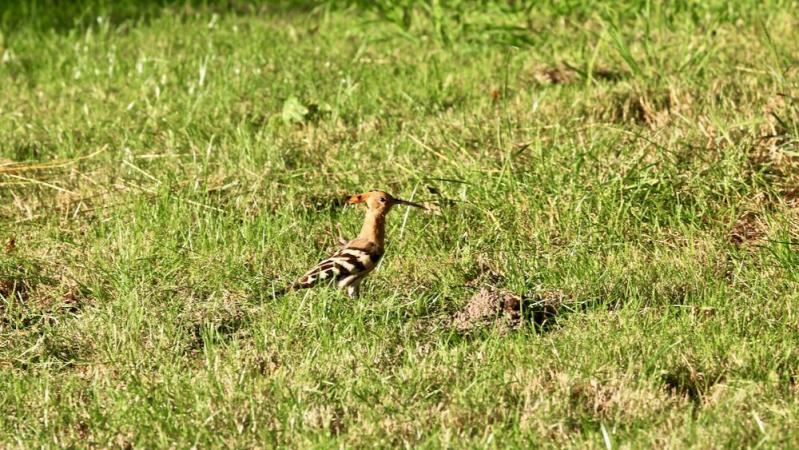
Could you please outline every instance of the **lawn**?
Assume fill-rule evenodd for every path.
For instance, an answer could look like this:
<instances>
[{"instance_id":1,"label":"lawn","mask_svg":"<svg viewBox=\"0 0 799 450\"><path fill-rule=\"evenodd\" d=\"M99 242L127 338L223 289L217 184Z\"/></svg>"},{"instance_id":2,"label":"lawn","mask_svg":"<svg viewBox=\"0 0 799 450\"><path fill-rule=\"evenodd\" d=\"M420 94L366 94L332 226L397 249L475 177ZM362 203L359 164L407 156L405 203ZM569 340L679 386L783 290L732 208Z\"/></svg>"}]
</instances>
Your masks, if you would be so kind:
<instances>
[{"instance_id":1,"label":"lawn","mask_svg":"<svg viewBox=\"0 0 799 450\"><path fill-rule=\"evenodd\" d=\"M350 2L249 4L242 2L40 0L3 3L0 13L0 447L149 448L391 447L799 448L799 20L797 1L559 2ZM344 206L346 195L377 189L430 206L429 212L399 207L388 217L386 254L355 300L326 287L272 296L335 248L338 224L349 238L359 231L364 209ZM511 327L506 312L463 326L471 297L486 287L521 299Z\"/></svg>"}]
</instances>

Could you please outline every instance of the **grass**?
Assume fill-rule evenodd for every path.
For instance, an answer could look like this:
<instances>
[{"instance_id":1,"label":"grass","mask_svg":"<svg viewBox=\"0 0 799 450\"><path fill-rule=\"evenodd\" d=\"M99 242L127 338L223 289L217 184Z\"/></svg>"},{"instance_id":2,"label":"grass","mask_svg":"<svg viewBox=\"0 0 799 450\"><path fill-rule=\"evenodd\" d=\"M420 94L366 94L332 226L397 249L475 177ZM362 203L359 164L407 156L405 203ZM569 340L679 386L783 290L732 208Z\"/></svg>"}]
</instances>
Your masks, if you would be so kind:
<instances>
[{"instance_id":1,"label":"grass","mask_svg":"<svg viewBox=\"0 0 799 450\"><path fill-rule=\"evenodd\" d=\"M48 2L3 6L0 39L0 234L6 249L0 248L0 447L471 447L799 447L799 289L799 172L799 77L796 2L628 2L598 7L579 2L475 4L471 2L280 4L94 2L56 9ZM389 220L387 255L355 302L328 288L270 298L269 290L299 275L332 248L337 222L350 236L358 230L363 211L341 208L342 196L375 188L438 206L438 214L394 212ZM452 317L480 286L491 285L530 297L554 291L564 302L545 327L528 320L515 332L483 327L464 334L452 326Z\"/></svg>"}]
</instances>

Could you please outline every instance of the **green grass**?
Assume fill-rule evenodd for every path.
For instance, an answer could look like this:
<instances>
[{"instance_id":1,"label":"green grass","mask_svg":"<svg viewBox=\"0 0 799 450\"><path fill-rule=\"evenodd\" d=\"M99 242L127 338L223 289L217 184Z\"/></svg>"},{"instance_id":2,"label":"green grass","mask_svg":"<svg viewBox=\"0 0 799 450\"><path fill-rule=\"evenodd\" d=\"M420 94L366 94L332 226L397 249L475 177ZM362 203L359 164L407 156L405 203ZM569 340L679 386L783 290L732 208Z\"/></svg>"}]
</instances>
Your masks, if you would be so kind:
<instances>
[{"instance_id":1,"label":"green grass","mask_svg":"<svg viewBox=\"0 0 799 450\"><path fill-rule=\"evenodd\" d=\"M683 447L799 447L799 48L797 2L635 2L598 6L576 1L486 5L462 2L247 6L242 3L97 2L59 8L48 2L2 6L0 44L0 237L7 248L0 247L0 447L432 447ZM389 218L387 255L355 302L333 289L316 289L272 299L268 291L301 274L333 247L337 222L351 237L359 228L363 211L340 207L343 195L377 188L440 207L440 214L394 211ZM525 295L554 290L566 300L546 327L529 323L506 334L489 326L465 334L450 323L478 286L490 285Z\"/></svg>"}]
</instances>

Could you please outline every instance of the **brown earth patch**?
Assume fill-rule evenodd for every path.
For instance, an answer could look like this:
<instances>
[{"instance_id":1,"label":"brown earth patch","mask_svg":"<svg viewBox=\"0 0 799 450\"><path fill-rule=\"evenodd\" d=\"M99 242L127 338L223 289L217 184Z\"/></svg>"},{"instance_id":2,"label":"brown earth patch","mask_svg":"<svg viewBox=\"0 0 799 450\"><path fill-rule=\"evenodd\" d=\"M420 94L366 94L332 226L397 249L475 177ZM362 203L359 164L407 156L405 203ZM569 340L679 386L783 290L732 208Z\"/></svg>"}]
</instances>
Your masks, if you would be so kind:
<instances>
[{"instance_id":1,"label":"brown earth patch","mask_svg":"<svg viewBox=\"0 0 799 450\"><path fill-rule=\"evenodd\" d=\"M39 284L41 276L41 271L39 267L25 262L16 258L7 258L4 264L0 265L0 297L8 301L15 300L23 301L27 300L31 291Z\"/></svg>"},{"instance_id":2,"label":"brown earth patch","mask_svg":"<svg viewBox=\"0 0 799 450\"><path fill-rule=\"evenodd\" d=\"M533 80L540 84L568 84L576 82L582 77L587 77L586 72L567 63L562 63L552 66L541 65L533 68L531 72ZM605 67L594 67L590 75L594 80L613 81L618 81L625 77L625 73Z\"/></svg>"},{"instance_id":3,"label":"brown earth patch","mask_svg":"<svg viewBox=\"0 0 799 450\"><path fill-rule=\"evenodd\" d=\"M765 236L766 232L766 226L756 214L750 212L744 214L734 223L732 228L728 237L729 241L734 245L739 246L752 242L757 242Z\"/></svg>"},{"instance_id":4,"label":"brown earth patch","mask_svg":"<svg viewBox=\"0 0 799 450\"><path fill-rule=\"evenodd\" d=\"M540 327L550 324L560 311L564 303L565 295L559 291L541 291L530 297L523 297L505 290L490 288L482 288L479 292L472 296L466 306L452 317L452 326L460 332L469 332L477 329L489 327L496 328L502 333L521 328L525 322L530 321Z\"/></svg>"},{"instance_id":5,"label":"brown earth patch","mask_svg":"<svg viewBox=\"0 0 799 450\"><path fill-rule=\"evenodd\" d=\"M325 404L323 405L315 405L307 408L303 415L303 421L304 425L312 429L328 430L334 437L346 431L346 423L347 413L344 408L338 405Z\"/></svg>"},{"instance_id":6,"label":"brown earth patch","mask_svg":"<svg viewBox=\"0 0 799 450\"><path fill-rule=\"evenodd\" d=\"M6 253L10 254L15 251L16 247L16 238L12 236L6 242L4 249Z\"/></svg>"},{"instance_id":7,"label":"brown earth patch","mask_svg":"<svg viewBox=\"0 0 799 450\"><path fill-rule=\"evenodd\" d=\"M629 89L614 93L608 103L609 107L600 114L601 119L617 123L635 123L645 125L652 129L657 129L669 125L675 116L684 115L689 115L693 102L693 98L689 93L679 91L675 89L663 90L647 90Z\"/></svg>"},{"instance_id":8,"label":"brown earth patch","mask_svg":"<svg viewBox=\"0 0 799 450\"><path fill-rule=\"evenodd\" d=\"M78 312L91 301L90 292L70 271L68 267L41 257L27 257L20 254L17 239L13 236L6 241L3 251L0 251L0 324L15 324L15 326L29 330L45 323L51 323Z\"/></svg>"},{"instance_id":9,"label":"brown earth patch","mask_svg":"<svg viewBox=\"0 0 799 450\"><path fill-rule=\"evenodd\" d=\"M705 395L716 385L720 383L724 380L726 369L724 366L719 367L717 366L705 367L687 359L679 361L663 373L661 377L663 384L672 395L685 397L698 406L702 401Z\"/></svg>"},{"instance_id":10,"label":"brown earth patch","mask_svg":"<svg viewBox=\"0 0 799 450\"><path fill-rule=\"evenodd\" d=\"M541 84L565 84L573 82L577 77L577 73L567 67L562 65L552 67L546 66L537 68L533 70L532 76L534 80Z\"/></svg>"}]
</instances>

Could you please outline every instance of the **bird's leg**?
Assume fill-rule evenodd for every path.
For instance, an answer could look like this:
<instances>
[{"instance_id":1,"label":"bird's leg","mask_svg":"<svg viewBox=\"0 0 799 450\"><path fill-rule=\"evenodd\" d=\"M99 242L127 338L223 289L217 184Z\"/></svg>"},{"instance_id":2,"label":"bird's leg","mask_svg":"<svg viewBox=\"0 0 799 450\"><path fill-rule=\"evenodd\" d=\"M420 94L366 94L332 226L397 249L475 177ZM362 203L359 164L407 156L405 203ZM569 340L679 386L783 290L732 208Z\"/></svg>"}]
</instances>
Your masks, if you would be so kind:
<instances>
[{"instance_id":1,"label":"bird's leg","mask_svg":"<svg viewBox=\"0 0 799 450\"><path fill-rule=\"evenodd\" d=\"M349 241L349 240L344 237L342 232L340 223L336 223L336 228L338 232L337 240L340 247L342 247L346 246Z\"/></svg>"},{"instance_id":2,"label":"bird's leg","mask_svg":"<svg viewBox=\"0 0 799 450\"><path fill-rule=\"evenodd\" d=\"M359 297L360 285L360 281L358 281L353 284L347 287L347 292L348 296L352 299L356 299Z\"/></svg>"}]
</instances>

